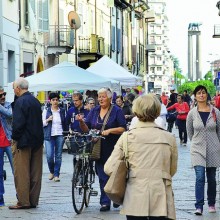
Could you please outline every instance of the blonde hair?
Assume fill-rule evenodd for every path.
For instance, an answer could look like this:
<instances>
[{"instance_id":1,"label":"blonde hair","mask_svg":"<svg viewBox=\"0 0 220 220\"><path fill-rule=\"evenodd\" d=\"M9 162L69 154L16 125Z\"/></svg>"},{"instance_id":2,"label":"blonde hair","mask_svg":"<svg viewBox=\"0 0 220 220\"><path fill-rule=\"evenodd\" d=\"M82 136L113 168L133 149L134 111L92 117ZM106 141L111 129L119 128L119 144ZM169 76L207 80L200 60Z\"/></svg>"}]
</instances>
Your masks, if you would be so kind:
<instances>
[{"instance_id":1,"label":"blonde hair","mask_svg":"<svg viewBox=\"0 0 220 220\"><path fill-rule=\"evenodd\" d=\"M161 104L157 97L155 95L151 94L147 94L147 95L140 96L136 99L134 100L132 109L134 114L137 116L140 121L147 122L153 122L160 114L161 108Z\"/></svg>"}]
</instances>

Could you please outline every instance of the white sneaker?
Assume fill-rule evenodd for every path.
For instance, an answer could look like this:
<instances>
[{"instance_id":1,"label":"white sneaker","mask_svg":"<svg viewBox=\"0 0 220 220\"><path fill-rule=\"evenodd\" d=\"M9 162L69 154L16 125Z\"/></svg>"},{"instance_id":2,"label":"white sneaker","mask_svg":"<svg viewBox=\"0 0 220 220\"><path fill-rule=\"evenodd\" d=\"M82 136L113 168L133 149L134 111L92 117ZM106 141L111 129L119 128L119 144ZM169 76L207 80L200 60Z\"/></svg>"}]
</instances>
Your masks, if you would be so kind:
<instances>
[{"instance_id":1,"label":"white sneaker","mask_svg":"<svg viewBox=\"0 0 220 220\"><path fill-rule=\"evenodd\" d=\"M209 206L208 211L209 209L209 213L216 213L216 211L215 206Z\"/></svg>"},{"instance_id":2,"label":"white sneaker","mask_svg":"<svg viewBox=\"0 0 220 220\"><path fill-rule=\"evenodd\" d=\"M54 177L54 182L60 182L60 181L59 177Z\"/></svg>"},{"instance_id":3,"label":"white sneaker","mask_svg":"<svg viewBox=\"0 0 220 220\"><path fill-rule=\"evenodd\" d=\"M54 178L54 174L50 173L48 179L51 180Z\"/></svg>"}]
</instances>

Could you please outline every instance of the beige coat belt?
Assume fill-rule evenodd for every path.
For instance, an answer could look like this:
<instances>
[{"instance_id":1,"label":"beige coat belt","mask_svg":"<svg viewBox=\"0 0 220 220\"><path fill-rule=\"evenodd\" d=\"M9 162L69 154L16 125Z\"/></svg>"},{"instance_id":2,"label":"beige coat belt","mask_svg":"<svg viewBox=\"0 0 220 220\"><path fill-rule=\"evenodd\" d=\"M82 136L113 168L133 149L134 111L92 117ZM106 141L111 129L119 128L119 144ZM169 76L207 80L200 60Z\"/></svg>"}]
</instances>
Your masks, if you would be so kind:
<instances>
[{"instance_id":1,"label":"beige coat belt","mask_svg":"<svg viewBox=\"0 0 220 220\"><path fill-rule=\"evenodd\" d=\"M136 177L142 179L146 178L153 179L166 179L171 181L172 179L170 174L165 171L164 171L157 169L136 169L134 170L130 170L129 173L129 177L134 177L132 178Z\"/></svg>"}]
</instances>

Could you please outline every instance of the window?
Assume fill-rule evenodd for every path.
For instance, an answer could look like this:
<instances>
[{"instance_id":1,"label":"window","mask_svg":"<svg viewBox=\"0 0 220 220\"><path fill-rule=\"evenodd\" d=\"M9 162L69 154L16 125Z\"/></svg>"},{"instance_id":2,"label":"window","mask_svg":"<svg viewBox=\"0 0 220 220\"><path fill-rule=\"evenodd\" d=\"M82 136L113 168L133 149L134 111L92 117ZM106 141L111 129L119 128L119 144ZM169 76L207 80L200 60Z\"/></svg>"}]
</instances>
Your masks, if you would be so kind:
<instances>
[{"instance_id":1,"label":"window","mask_svg":"<svg viewBox=\"0 0 220 220\"><path fill-rule=\"evenodd\" d=\"M161 40L161 36L157 36L157 40Z\"/></svg>"},{"instance_id":2,"label":"window","mask_svg":"<svg viewBox=\"0 0 220 220\"><path fill-rule=\"evenodd\" d=\"M153 44L155 43L155 36L150 36L150 43Z\"/></svg>"},{"instance_id":3,"label":"window","mask_svg":"<svg viewBox=\"0 0 220 220\"><path fill-rule=\"evenodd\" d=\"M35 16L36 16L35 1L36 0L25 0L25 26L30 26L30 22L34 22ZM33 21L31 21L32 19Z\"/></svg>"},{"instance_id":4,"label":"window","mask_svg":"<svg viewBox=\"0 0 220 220\"><path fill-rule=\"evenodd\" d=\"M155 73L155 67L150 67L150 71L151 73Z\"/></svg>"},{"instance_id":5,"label":"window","mask_svg":"<svg viewBox=\"0 0 220 220\"><path fill-rule=\"evenodd\" d=\"M162 67L157 67L157 71L162 71Z\"/></svg>"},{"instance_id":6,"label":"window","mask_svg":"<svg viewBox=\"0 0 220 220\"><path fill-rule=\"evenodd\" d=\"M38 12L39 18L38 22L39 20L38 26L39 30L45 32L49 30L49 21L48 16L49 18L48 13L48 0L38 0Z\"/></svg>"},{"instance_id":7,"label":"window","mask_svg":"<svg viewBox=\"0 0 220 220\"><path fill-rule=\"evenodd\" d=\"M161 61L162 59L162 57L160 56L156 58L158 59L156 60Z\"/></svg>"},{"instance_id":8,"label":"window","mask_svg":"<svg viewBox=\"0 0 220 220\"><path fill-rule=\"evenodd\" d=\"M140 57L140 64L143 64L144 62L144 45L140 45L139 49Z\"/></svg>"},{"instance_id":9,"label":"window","mask_svg":"<svg viewBox=\"0 0 220 220\"><path fill-rule=\"evenodd\" d=\"M153 56L150 57L150 62L151 64L155 64L155 57Z\"/></svg>"},{"instance_id":10,"label":"window","mask_svg":"<svg viewBox=\"0 0 220 220\"><path fill-rule=\"evenodd\" d=\"M13 82L15 79L15 51L9 50L8 51L8 82Z\"/></svg>"}]
</instances>

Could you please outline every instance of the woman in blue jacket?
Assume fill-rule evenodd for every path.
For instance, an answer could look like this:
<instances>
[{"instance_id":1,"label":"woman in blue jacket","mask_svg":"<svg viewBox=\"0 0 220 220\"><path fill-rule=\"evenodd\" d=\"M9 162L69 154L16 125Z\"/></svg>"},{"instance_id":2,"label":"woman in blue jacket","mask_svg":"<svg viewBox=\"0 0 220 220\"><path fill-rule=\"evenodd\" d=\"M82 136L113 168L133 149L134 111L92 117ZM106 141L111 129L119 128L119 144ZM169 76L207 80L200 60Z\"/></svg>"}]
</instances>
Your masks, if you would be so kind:
<instances>
[{"instance_id":1,"label":"woman in blue jacket","mask_svg":"<svg viewBox=\"0 0 220 220\"><path fill-rule=\"evenodd\" d=\"M59 94L53 92L49 94L49 98L51 106L43 111L42 117L44 129L44 136L46 151L47 161L50 173L49 177L49 181L54 179L55 183L60 181L59 177L62 160L62 150L64 142L63 134L65 123L65 111L64 109L59 107Z\"/></svg>"}]
</instances>

